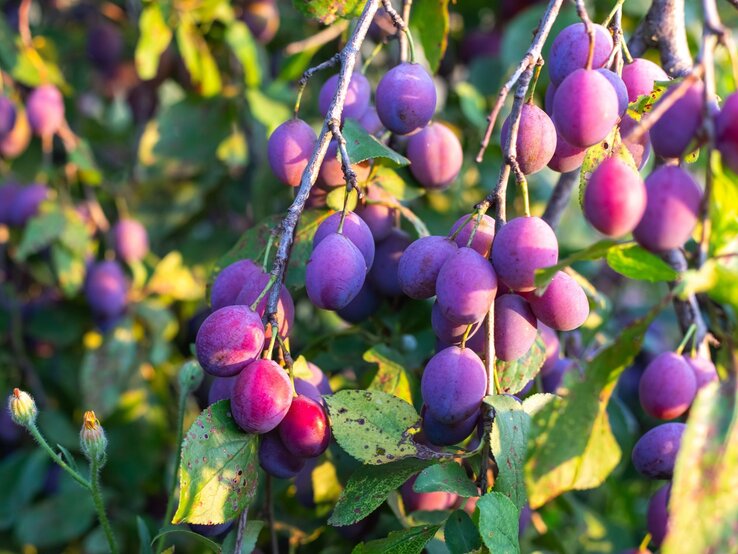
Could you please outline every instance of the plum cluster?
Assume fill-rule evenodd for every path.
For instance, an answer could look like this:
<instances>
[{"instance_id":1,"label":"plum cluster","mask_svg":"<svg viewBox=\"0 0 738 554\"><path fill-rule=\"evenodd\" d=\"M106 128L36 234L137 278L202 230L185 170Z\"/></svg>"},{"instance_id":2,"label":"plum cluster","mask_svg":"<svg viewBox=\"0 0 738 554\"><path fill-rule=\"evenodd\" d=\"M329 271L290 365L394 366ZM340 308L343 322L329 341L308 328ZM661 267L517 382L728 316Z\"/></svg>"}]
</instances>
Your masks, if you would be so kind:
<instances>
[{"instance_id":1,"label":"plum cluster","mask_svg":"<svg viewBox=\"0 0 738 554\"><path fill-rule=\"evenodd\" d=\"M260 358L267 338L271 337L271 326L264 327L262 320L267 308L267 291L271 280L262 267L246 258L223 268L214 281L211 291L211 305L214 311L202 322L196 337L197 357L204 370L216 377L211 386L209 403L228 398L233 419L245 432L262 435L259 447L259 458L262 468L275 477L288 478L295 476L304 466L306 459L315 458L327 449L332 436L322 395L331 393L326 377L318 367L310 363L311 378L307 380L296 378L293 384L284 368L271 359ZM294 323L294 304L287 288L282 284L276 314L278 334L287 336Z\"/></svg>"}]
</instances>

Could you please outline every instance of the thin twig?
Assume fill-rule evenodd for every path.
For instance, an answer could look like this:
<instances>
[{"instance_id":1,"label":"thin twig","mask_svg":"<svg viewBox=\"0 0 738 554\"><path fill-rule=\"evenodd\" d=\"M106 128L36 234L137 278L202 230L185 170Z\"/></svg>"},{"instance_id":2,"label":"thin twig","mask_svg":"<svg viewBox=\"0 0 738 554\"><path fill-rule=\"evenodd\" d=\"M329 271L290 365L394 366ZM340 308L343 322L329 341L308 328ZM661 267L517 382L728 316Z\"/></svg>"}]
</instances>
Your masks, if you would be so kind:
<instances>
[{"instance_id":1,"label":"thin twig","mask_svg":"<svg viewBox=\"0 0 738 554\"><path fill-rule=\"evenodd\" d=\"M690 72L693 65L686 34L684 0L653 0L651 7L645 17L636 30L628 43L628 48L633 56L637 57L644 53L648 48L654 47L659 49L661 59L664 70L672 77L682 76Z\"/></svg>"},{"instance_id":2,"label":"thin twig","mask_svg":"<svg viewBox=\"0 0 738 554\"><path fill-rule=\"evenodd\" d=\"M584 4L584 0L575 0L576 9L578 16L582 21L585 26L587 34L589 38L589 47L587 59L585 67L588 69L592 69L593 57L594 57L595 37L595 28L587 12L586 7Z\"/></svg>"},{"instance_id":3,"label":"thin twig","mask_svg":"<svg viewBox=\"0 0 738 554\"><path fill-rule=\"evenodd\" d=\"M318 48L330 42L341 35L349 26L349 20L340 20L334 24L307 38L302 40L290 43L285 47L284 52L287 55L292 55L300 53L307 50Z\"/></svg>"},{"instance_id":4,"label":"thin twig","mask_svg":"<svg viewBox=\"0 0 738 554\"><path fill-rule=\"evenodd\" d=\"M241 554L242 550L244 535L248 518L248 506L246 506L242 512L239 518L235 544L234 547L234 554Z\"/></svg>"},{"instance_id":5,"label":"thin twig","mask_svg":"<svg viewBox=\"0 0 738 554\"><path fill-rule=\"evenodd\" d=\"M341 158L342 169L346 183L347 189L347 193L349 193L353 190L358 190L357 183L357 177L351 166L349 155L347 150L346 141L341 132L338 120L331 120L329 123L329 127L334 138L336 140Z\"/></svg>"},{"instance_id":6,"label":"thin twig","mask_svg":"<svg viewBox=\"0 0 738 554\"><path fill-rule=\"evenodd\" d=\"M403 62L407 61L408 57L408 48L407 33L399 33L400 55L400 60ZM412 5L412 0L403 0L403 7L402 18L404 22L409 22L411 9Z\"/></svg>"},{"instance_id":7,"label":"thin twig","mask_svg":"<svg viewBox=\"0 0 738 554\"><path fill-rule=\"evenodd\" d=\"M542 217L554 230L558 227L562 216L568 205L572 193L579 181L580 169L561 174L555 186L549 199Z\"/></svg>"},{"instance_id":8,"label":"thin twig","mask_svg":"<svg viewBox=\"0 0 738 554\"><path fill-rule=\"evenodd\" d=\"M400 16L391 4L391 0L381 0L382 6L390 17L394 25L404 36L399 37L401 46L402 49L403 40L409 50L409 57L412 63L415 59L415 49L413 39L408 25L409 13L411 2L405 4L403 8L403 16ZM402 50L401 51L401 58L404 62L408 55L402 58Z\"/></svg>"},{"instance_id":9,"label":"thin twig","mask_svg":"<svg viewBox=\"0 0 738 554\"><path fill-rule=\"evenodd\" d=\"M316 73L325 69L331 68L340 62L341 53L337 53L327 60L317 65L306 70L298 81L297 97L294 112L295 117L298 116L301 100L304 90L312 76Z\"/></svg>"}]
</instances>

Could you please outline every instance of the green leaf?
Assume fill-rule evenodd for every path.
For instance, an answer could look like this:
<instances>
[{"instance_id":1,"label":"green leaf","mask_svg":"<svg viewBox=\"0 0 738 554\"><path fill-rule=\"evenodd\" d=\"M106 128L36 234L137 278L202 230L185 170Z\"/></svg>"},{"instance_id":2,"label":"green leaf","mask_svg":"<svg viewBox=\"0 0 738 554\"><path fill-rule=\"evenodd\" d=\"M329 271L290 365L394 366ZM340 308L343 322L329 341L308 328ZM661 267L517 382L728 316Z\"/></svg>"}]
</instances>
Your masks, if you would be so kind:
<instances>
[{"instance_id":1,"label":"green leaf","mask_svg":"<svg viewBox=\"0 0 738 554\"><path fill-rule=\"evenodd\" d=\"M718 158L715 154L712 160L713 178L712 189L709 200L709 211L711 227L709 238L709 247L710 257L738 251L738 201L738 175L729 170L723 168L718 162Z\"/></svg>"},{"instance_id":2,"label":"green leaf","mask_svg":"<svg viewBox=\"0 0 738 554\"><path fill-rule=\"evenodd\" d=\"M151 542L151 536L148 528L145 522L141 516L137 516L136 519L138 536L139 538L139 554L152 554Z\"/></svg>"},{"instance_id":3,"label":"green leaf","mask_svg":"<svg viewBox=\"0 0 738 554\"><path fill-rule=\"evenodd\" d=\"M479 532L484 543L493 554L512 554L520 552L518 535L519 521L519 514L517 508L507 496L497 492L492 492L482 496L476 504L479 511Z\"/></svg>"},{"instance_id":4,"label":"green leaf","mask_svg":"<svg viewBox=\"0 0 738 554\"><path fill-rule=\"evenodd\" d=\"M36 253L49 246L62 232L66 225L66 217L64 213L55 208L42 213L37 216L33 217L25 227L21 241L16 254L16 260L23 261L29 256Z\"/></svg>"},{"instance_id":5,"label":"green leaf","mask_svg":"<svg viewBox=\"0 0 738 554\"><path fill-rule=\"evenodd\" d=\"M410 430L419 423L419 417L412 405L396 397L380 391L342 390L333 395L324 397L328 406L333 434L340 446L354 458L367 464L378 465L418 455L418 449L411 436Z\"/></svg>"},{"instance_id":6,"label":"green leaf","mask_svg":"<svg viewBox=\"0 0 738 554\"><path fill-rule=\"evenodd\" d=\"M166 50L172 39L172 31L167 24L162 13L160 3L152 2L145 5L139 19L139 29L140 35L135 52L135 63L138 74L142 80L149 80L154 78L157 73L161 54Z\"/></svg>"},{"instance_id":7,"label":"green leaf","mask_svg":"<svg viewBox=\"0 0 738 554\"><path fill-rule=\"evenodd\" d=\"M400 354L383 344L379 344L364 353L363 358L366 362L378 364L378 371L367 389L382 391L402 399L412 405L412 396L410 383L408 373L402 365L402 358Z\"/></svg>"},{"instance_id":8,"label":"green leaf","mask_svg":"<svg viewBox=\"0 0 738 554\"><path fill-rule=\"evenodd\" d=\"M535 509L564 492L592 488L600 485L617 465L620 459L621 451L612 433L607 414L607 405L620 374L632 361L639 351L647 328L664 305L664 301L645 316L626 327L614 342L602 350L584 369L584 378L571 388L567 397L544 405L533 415L525 469L527 489L531 508Z\"/></svg>"},{"instance_id":9,"label":"green leaf","mask_svg":"<svg viewBox=\"0 0 738 554\"><path fill-rule=\"evenodd\" d=\"M493 407L495 412L490 438L491 451L496 461L499 472L494 483L494 489L510 498L518 510L522 509L527 499L525 487L524 472L528 437L530 426L530 417L524 410L522 403L509 396L497 395L486 397L485 403Z\"/></svg>"},{"instance_id":10,"label":"green leaf","mask_svg":"<svg viewBox=\"0 0 738 554\"><path fill-rule=\"evenodd\" d=\"M444 536L446 545L451 554L466 554L477 551L482 547L482 541L476 526L469 515L464 510L456 510L448 518L444 526Z\"/></svg>"},{"instance_id":11,"label":"green leaf","mask_svg":"<svg viewBox=\"0 0 738 554\"><path fill-rule=\"evenodd\" d=\"M217 158L225 164L230 170L237 170L241 169L247 165L249 154L248 147L245 134L241 130L234 126L232 133L221 142L218 146L216 153Z\"/></svg>"},{"instance_id":12,"label":"green leaf","mask_svg":"<svg viewBox=\"0 0 738 554\"><path fill-rule=\"evenodd\" d=\"M244 80L247 87L251 88L260 86L262 81L262 70L259 61L259 53L257 44L247 25L243 22L235 19L228 27L226 31L225 38L232 51L243 67L244 75Z\"/></svg>"},{"instance_id":13,"label":"green leaf","mask_svg":"<svg viewBox=\"0 0 738 554\"><path fill-rule=\"evenodd\" d=\"M82 182L86 184L95 186L101 184L103 179L103 175L96 162L89 143L84 139L78 138L73 148L68 151L69 162L76 166L78 171L79 177Z\"/></svg>"},{"instance_id":14,"label":"green leaf","mask_svg":"<svg viewBox=\"0 0 738 554\"><path fill-rule=\"evenodd\" d=\"M406 158L386 146L375 137L371 135L356 121L352 119L346 119L342 132L347 144L347 150L352 164L358 163L366 160L378 158L386 158L399 166L404 166L409 165L410 161Z\"/></svg>"},{"instance_id":15,"label":"green leaf","mask_svg":"<svg viewBox=\"0 0 738 554\"><path fill-rule=\"evenodd\" d=\"M459 463L452 461L431 466L421 472L414 483L412 488L417 492L434 492L438 491L458 494L463 497L471 497L478 496L479 492L477 487L469 478L464 470Z\"/></svg>"},{"instance_id":16,"label":"green leaf","mask_svg":"<svg viewBox=\"0 0 738 554\"><path fill-rule=\"evenodd\" d=\"M682 273L679 283L675 290L680 298L684 299L690 294L705 292L714 300L719 303L731 304L734 309L738 311L738 289L735 285L738 280L738 267L734 258L710 259L697 270L689 270Z\"/></svg>"},{"instance_id":17,"label":"green leaf","mask_svg":"<svg viewBox=\"0 0 738 554\"><path fill-rule=\"evenodd\" d=\"M243 535L241 553L235 553L235 545L237 534L237 525L234 525L234 528L224 540L221 551L225 554L247 554L252 553L255 549L259 534L264 527L264 522L257 520L249 520L246 525Z\"/></svg>"},{"instance_id":18,"label":"green leaf","mask_svg":"<svg viewBox=\"0 0 738 554\"><path fill-rule=\"evenodd\" d=\"M538 334L533 344L527 353L516 360L510 361L496 360L495 364L500 385L505 393L511 394L515 394L522 390L530 380L534 378L542 366L545 361L546 356L545 351L545 344L541 335Z\"/></svg>"},{"instance_id":19,"label":"green leaf","mask_svg":"<svg viewBox=\"0 0 738 554\"><path fill-rule=\"evenodd\" d=\"M674 80L665 82L658 81L654 82L654 86L651 93L639 96L635 101L629 104L627 113L633 120L640 121L643 115L651 111L654 105L669 88L681 82L681 80Z\"/></svg>"},{"instance_id":20,"label":"green leaf","mask_svg":"<svg viewBox=\"0 0 738 554\"><path fill-rule=\"evenodd\" d=\"M645 250L633 242L615 246L607 252L606 259L609 266L615 271L631 279L653 282L668 281L674 281L678 276L677 272L659 257Z\"/></svg>"},{"instance_id":21,"label":"green leaf","mask_svg":"<svg viewBox=\"0 0 738 554\"><path fill-rule=\"evenodd\" d=\"M339 498L327 523L333 526L344 526L353 524L364 519L381 505L392 491L404 484L410 477L434 462L412 458L407 458L402 460L380 466L372 466L364 465L360 467L352 474Z\"/></svg>"},{"instance_id":22,"label":"green leaf","mask_svg":"<svg viewBox=\"0 0 738 554\"><path fill-rule=\"evenodd\" d=\"M51 248L51 258L53 268L62 291L67 298L72 298L79 292L84 283L86 267L84 258L80 255L75 254L60 244L54 244Z\"/></svg>"},{"instance_id":23,"label":"green leaf","mask_svg":"<svg viewBox=\"0 0 738 554\"><path fill-rule=\"evenodd\" d=\"M392 532L385 538L358 544L352 551L352 554L419 554L424 550L425 546L434 536L439 529L441 525L425 525Z\"/></svg>"},{"instance_id":24,"label":"green leaf","mask_svg":"<svg viewBox=\"0 0 738 554\"><path fill-rule=\"evenodd\" d=\"M200 94L206 97L213 96L219 93L222 87L220 74L216 63L204 38L192 21L188 18L181 18L176 31L178 48L194 85L199 85Z\"/></svg>"},{"instance_id":25,"label":"green leaf","mask_svg":"<svg viewBox=\"0 0 738 554\"><path fill-rule=\"evenodd\" d=\"M246 96L250 112L254 119L263 125L266 129L267 136L271 134L278 126L291 117L292 113L292 109L286 104L266 92L256 88L250 88L246 90Z\"/></svg>"},{"instance_id":26,"label":"green leaf","mask_svg":"<svg viewBox=\"0 0 738 554\"><path fill-rule=\"evenodd\" d=\"M406 201L413 200L425 194L425 190L412 184L404 179L393 169L384 165L377 165L373 170L369 179L370 186L378 186L390 193L393 197L399 201Z\"/></svg>"},{"instance_id":27,"label":"green leaf","mask_svg":"<svg viewBox=\"0 0 738 554\"><path fill-rule=\"evenodd\" d=\"M281 220L281 215L274 215L256 224L252 227L244 232L233 247L217 261L214 268L209 277L209 287L224 268L237 261L244 259L249 259L258 264L262 262L267 245L272 234ZM309 212L305 212L304 216L308 217Z\"/></svg>"},{"instance_id":28,"label":"green leaf","mask_svg":"<svg viewBox=\"0 0 738 554\"><path fill-rule=\"evenodd\" d=\"M330 24L338 18L352 18L358 16L363 8L366 0L293 0L293 4L296 9L304 15L317 20L324 24Z\"/></svg>"},{"instance_id":29,"label":"green leaf","mask_svg":"<svg viewBox=\"0 0 738 554\"><path fill-rule=\"evenodd\" d=\"M181 254L176 251L172 251L159 261L147 285L147 290L152 293L176 300L199 300L204 295L204 284L198 281L184 262Z\"/></svg>"},{"instance_id":30,"label":"green leaf","mask_svg":"<svg viewBox=\"0 0 738 554\"><path fill-rule=\"evenodd\" d=\"M609 239L603 239L578 252L574 253L560 261L556 265L536 270L535 283L537 287L544 287L548 285L558 271L570 266L575 262L589 260L596 260L605 257L610 248L617 245L617 242Z\"/></svg>"},{"instance_id":31,"label":"green leaf","mask_svg":"<svg viewBox=\"0 0 738 554\"><path fill-rule=\"evenodd\" d=\"M171 523L219 524L235 519L254 497L258 483L257 436L244 433L235 423L230 413L229 402L219 401L206 408L193 423L182 442L182 453L179 471L180 489L178 510Z\"/></svg>"},{"instance_id":32,"label":"green leaf","mask_svg":"<svg viewBox=\"0 0 738 554\"><path fill-rule=\"evenodd\" d=\"M462 112L468 121L481 131L485 130L488 123L487 119L489 110L488 111L484 95L479 92L479 90L470 83L462 81L455 85L454 90L459 97L459 104Z\"/></svg>"},{"instance_id":33,"label":"green leaf","mask_svg":"<svg viewBox=\"0 0 738 554\"><path fill-rule=\"evenodd\" d=\"M23 510L43 487L45 478L50 462L46 453L40 449L28 450L18 450L10 454L0 462L0 481L3 485L3 492L0 496L0 529L9 529L17 519ZM18 429L21 433L26 431Z\"/></svg>"},{"instance_id":34,"label":"green leaf","mask_svg":"<svg viewBox=\"0 0 738 554\"><path fill-rule=\"evenodd\" d=\"M172 535L184 535L190 537L194 542L198 542L208 548L212 552L219 554L221 551L220 545L211 539L193 531L187 528L171 528L158 534L152 539L151 544L158 542L161 538ZM175 547L171 547L173 551Z\"/></svg>"},{"instance_id":35,"label":"green leaf","mask_svg":"<svg viewBox=\"0 0 738 554\"><path fill-rule=\"evenodd\" d=\"M447 47L449 24L448 0L415 0L412 6L410 25L418 31L424 52L433 73L437 72Z\"/></svg>"},{"instance_id":36,"label":"green leaf","mask_svg":"<svg viewBox=\"0 0 738 554\"><path fill-rule=\"evenodd\" d=\"M691 407L676 463L669 505L669 532L662 547L663 554L675 554L683 552L734 552L736 547L736 523L738 519L738 505L735 501L735 492L738 487L738 389L735 375L727 380L707 386L700 391Z\"/></svg>"},{"instance_id":37,"label":"green leaf","mask_svg":"<svg viewBox=\"0 0 738 554\"><path fill-rule=\"evenodd\" d=\"M353 211L358 203L358 194L356 189L352 190L347 200L346 197L346 185L332 189L326 196L325 199L327 207L335 211L342 211L345 202L349 211Z\"/></svg>"}]
</instances>

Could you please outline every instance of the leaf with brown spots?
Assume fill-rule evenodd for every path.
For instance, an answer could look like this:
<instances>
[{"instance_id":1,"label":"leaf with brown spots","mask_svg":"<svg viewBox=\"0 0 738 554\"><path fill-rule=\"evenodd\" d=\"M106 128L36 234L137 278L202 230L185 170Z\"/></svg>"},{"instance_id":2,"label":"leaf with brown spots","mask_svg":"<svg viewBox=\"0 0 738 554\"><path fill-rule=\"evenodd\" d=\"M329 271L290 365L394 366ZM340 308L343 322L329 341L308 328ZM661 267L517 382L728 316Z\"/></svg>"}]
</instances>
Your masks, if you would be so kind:
<instances>
[{"instance_id":1,"label":"leaf with brown spots","mask_svg":"<svg viewBox=\"0 0 738 554\"><path fill-rule=\"evenodd\" d=\"M392 532L386 538L374 540L359 544L353 549L352 554L419 554L423 551L426 544L433 538L441 525L425 525Z\"/></svg>"},{"instance_id":2,"label":"leaf with brown spots","mask_svg":"<svg viewBox=\"0 0 738 554\"><path fill-rule=\"evenodd\" d=\"M539 332L535 341L527 353L515 360L506 362L501 360L496 360L496 369L502 391L509 394L516 394L524 388L530 380L534 378L542 366L545 361L545 344L542 337Z\"/></svg>"},{"instance_id":3,"label":"leaf with brown spots","mask_svg":"<svg viewBox=\"0 0 738 554\"><path fill-rule=\"evenodd\" d=\"M231 417L229 401L224 400L212 404L201 413L189 429L183 441L179 472L180 486L179 507L171 523L219 524L235 519L254 497L258 483L257 456L257 437L242 431Z\"/></svg>"}]
</instances>

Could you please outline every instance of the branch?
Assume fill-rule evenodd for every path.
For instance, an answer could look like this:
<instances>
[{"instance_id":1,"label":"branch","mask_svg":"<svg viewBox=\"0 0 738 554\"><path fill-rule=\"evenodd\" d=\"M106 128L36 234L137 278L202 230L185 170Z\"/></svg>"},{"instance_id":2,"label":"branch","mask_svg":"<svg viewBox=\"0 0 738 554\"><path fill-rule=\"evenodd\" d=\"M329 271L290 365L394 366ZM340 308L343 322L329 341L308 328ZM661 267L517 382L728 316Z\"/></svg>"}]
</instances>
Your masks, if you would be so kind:
<instances>
[{"instance_id":1,"label":"branch","mask_svg":"<svg viewBox=\"0 0 738 554\"><path fill-rule=\"evenodd\" d=\"M500 91L496 102L488 118L488 125L477 156L476 161L481 164L485 151L488 146L495 123L509 93L526 70L536 63L541 56L541 51L561 8L563 0L550 0L540 22L532 43L527 52Z\"/></svg>"},{"instance_id":2,"label":"branch","mask_svg":"<svg viewBox=\"0 0 738 554\"><path fill-rule=\"evenodd\" d=\"M243 540L247 522L248 516L248 506L246 506L239 517L236 538L234 549L234 552L240 554L242 551Z\"/></svg>"},{"instance_id":3,"label":"branch","mask_svg":"<svg viewBox=\"0 0 738 554\"><path fill-rule=\"evenodd\" d=\"M340 121L350 80L353 72L359 50L378 7L379 0L368 0L346 45L335 58L341 65L336 92L326 115L315 147L305 170L295 197L279 227L279 243L271 272L274 283L269 294L266 313L266 319L277 312L278 301L294 239L295 231L311 189L317 178L319 169L326 154L332 133L329 127L332 121Z\"/></svg>"},{"instance_id":4,"label":"branch","mask_svg":"<svg viewBox=\"0 0 738 554\"><path fill-rule=\"evenodd\" d=\"M341 159L342 169L346 183L346 194L349 194L353 190L358 190L357 185L357 177L351 166L350 160L346 145L346 141L341 132L338 120L331 120L329 123L329 127L332 134L337 143Z\"/></svg>"},{"instance_id":5,"label":"branch","mask_svg":"<svg viewBox=\"0 0 738 554\"><path fill-rule=\"evenodd\" d=\"M683 76L692 69L692 58L689 50L685 26L685 19L684 0L654 0L646 16L636 30L628 44L628 48L634 57L638 57L651 47L659 49L663 67L668 74L673 77Z\"/></svg>"},{"instance_id":6,"label":"branch","mask_svg":"<svg viewBox=\"0 0 738 554\"><path fill-rule=\"evenodd\" d=\"M580 169L561 174L548 202L543 215L542 219L548 223L555 231L560 222L562 216L569 202L572 193L576 185L579 181Z\"/></svg>"},{"instance_id":7,"label":"branch","mask_svg":"<svg viewBox=\"0 0 738 554\"><path fill-rule=\"evenodd\" d=\"M409 56L411 62L415 60L415 50L413 41L408 24L410 9L413 0L405 0L403 7L403 16L400 16L391 4L391 0L380 0L384 9L390 17L394 26L402 33L399 33L400 47L400 53L401 61L406 61L409 48Z\"/></svg>"}]
</instances>

